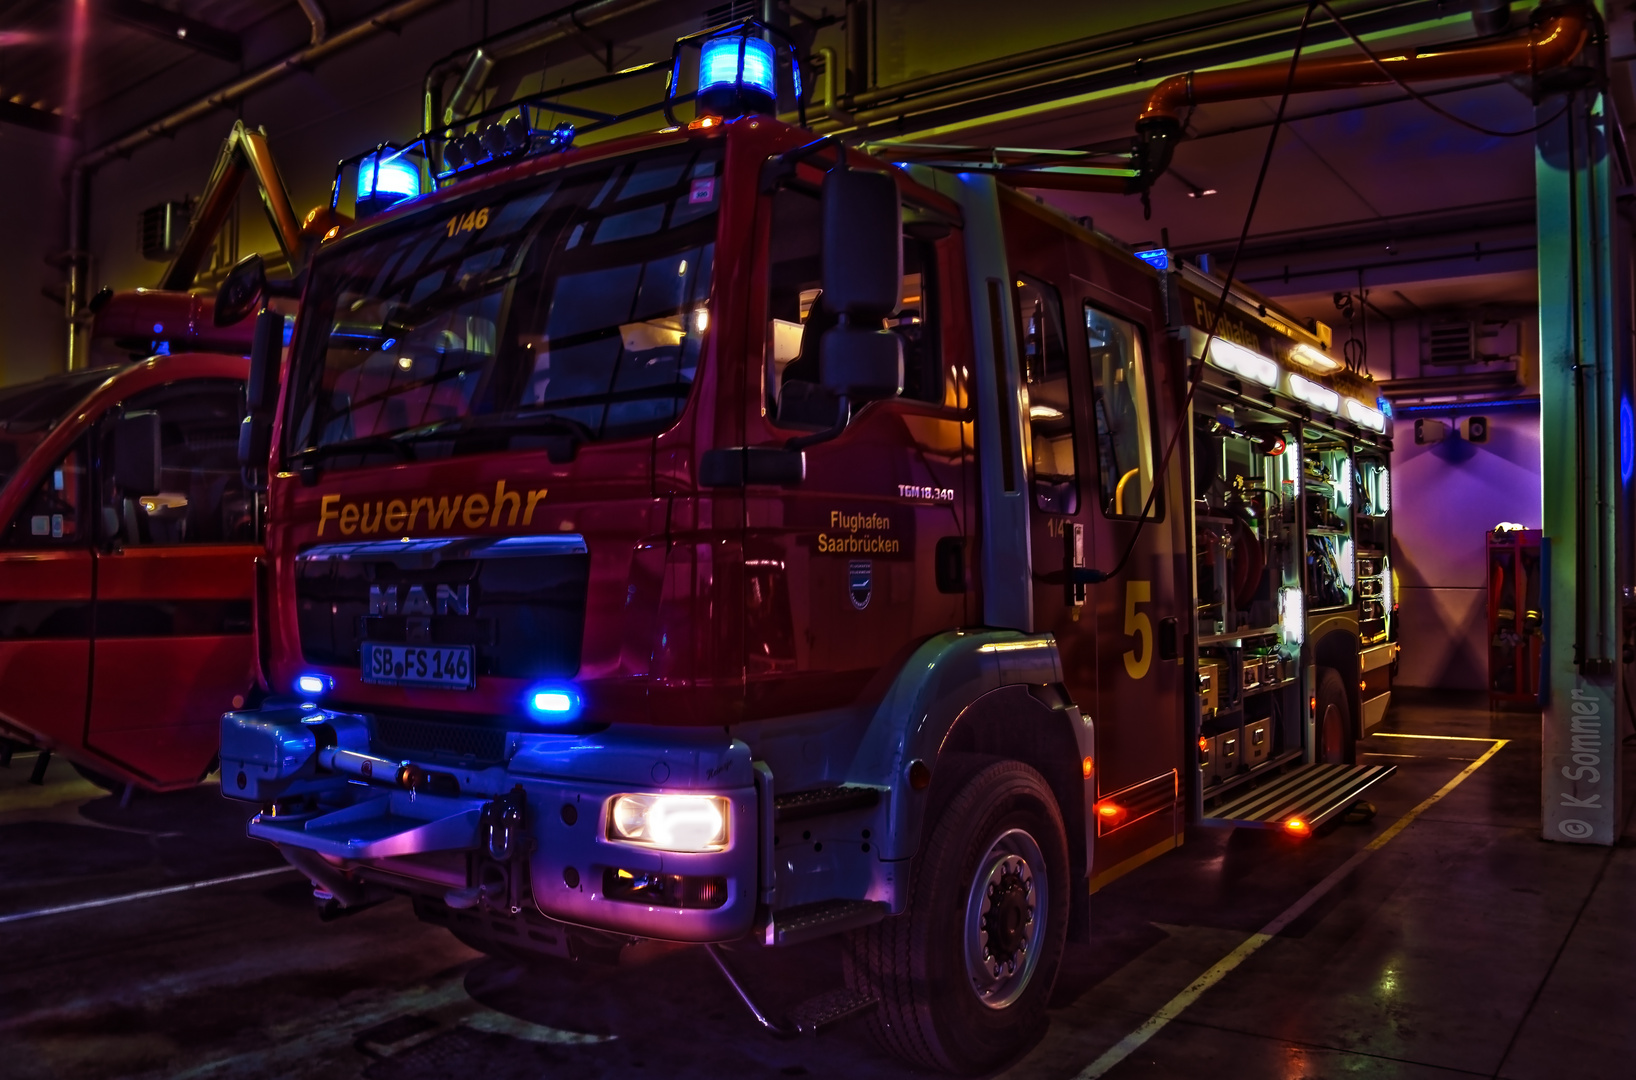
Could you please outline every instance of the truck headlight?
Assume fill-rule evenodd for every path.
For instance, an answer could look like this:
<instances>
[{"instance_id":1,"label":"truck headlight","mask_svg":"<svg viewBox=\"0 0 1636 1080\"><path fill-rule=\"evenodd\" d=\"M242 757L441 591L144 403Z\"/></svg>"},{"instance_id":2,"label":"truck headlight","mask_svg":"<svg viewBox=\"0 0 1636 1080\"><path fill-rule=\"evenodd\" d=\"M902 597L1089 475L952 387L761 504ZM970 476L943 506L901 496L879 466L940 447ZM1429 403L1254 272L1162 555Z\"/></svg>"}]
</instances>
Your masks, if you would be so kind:
<instances>
[{"instance_id":1,"label":"truck headlight","mask_svg":"<svg viewBox=\"0 0 1636 1080\"><path fill-rule=\"evenodd\" d=\"M731 801L724 797L678 794L625 794L613 797L608 818L608 839L632 842L674 852L697 852L719 850L727 845Z\"/></svg>"}]
</instances>

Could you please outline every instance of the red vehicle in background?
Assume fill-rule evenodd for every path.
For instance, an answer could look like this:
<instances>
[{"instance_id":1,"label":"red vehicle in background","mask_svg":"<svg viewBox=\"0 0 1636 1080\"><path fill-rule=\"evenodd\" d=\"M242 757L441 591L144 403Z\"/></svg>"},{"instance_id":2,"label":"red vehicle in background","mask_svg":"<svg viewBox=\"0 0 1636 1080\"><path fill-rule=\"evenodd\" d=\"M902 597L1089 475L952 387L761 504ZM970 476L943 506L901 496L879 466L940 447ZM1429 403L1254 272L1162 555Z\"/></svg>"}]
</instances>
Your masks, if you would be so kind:
<instances>
[{"instance_id":1,"label":"red vehicle in background","mask_svg":"<svg viewBox=\"0 0 1636 1080\"><path fill-rule=\"evenodd\" d=\"M78 371L0 390L0 734L62 755L103 786L168 790L195 785L213 769L220 712L243 704L257 680L253 603L256 558L260 553L257 497L244 484L235 453L249 361L233 355L161 355L133 365Z\"/></svg>"},{"instance_id":2,"label":"red vehicle in background","mask_svg":"<svg viewBox=\"0 0 1636 1080\"><path fill-rule=\"evenodd\" d=\"M253 610L256 559L262 554L259 496L239 465L237 448L255 320L244 310L218 309L217 297L191 292L243 185L253 176L289 271L298 275L312 242L333 224L321 209L298 224L263 132L238 122L225 140L186 233L155 289L103 290L90 303L93 368L0 390L0 742L4 759L19 742L41 747L33 778L38 782L55 752L103 787L168 790L193 786L214 769L220 714L253 698L258 680ZM276 335L282 319L259 324Z\"/></svg>"}]
</instances>

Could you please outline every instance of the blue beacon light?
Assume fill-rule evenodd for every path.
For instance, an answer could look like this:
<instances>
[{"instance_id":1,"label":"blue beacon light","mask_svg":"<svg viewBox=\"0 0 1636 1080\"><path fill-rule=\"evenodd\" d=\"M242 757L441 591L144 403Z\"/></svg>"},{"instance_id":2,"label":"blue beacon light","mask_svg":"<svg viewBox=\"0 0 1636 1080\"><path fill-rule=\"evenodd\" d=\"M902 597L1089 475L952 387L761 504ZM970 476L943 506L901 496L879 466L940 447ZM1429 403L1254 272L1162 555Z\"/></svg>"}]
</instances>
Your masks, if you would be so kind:
<instances>
[{"instance_id":1,"label":"blue beacon light","mask_svg":"<svg viewBox=\"0 0 1636 1080\"><path fill-rule=\"evenodd\" d=\"M771 112L777 98L774 47L769 42L753 36L746 30L710 37L701 46L698 88L698 101L701 114L728 116L749 112Z\"/></svg>"},{"instance_id":2,"label":"blue beacon light","mask_svg":"<svg viewBox=\"0 0 1636 1080\"><path fill-rule=\"evenodd\" d=\"M317 697L329 692L334 686L334 679L328 676L317 674L304 674L297 677L295 684L296 691L305 697Z\"/></svg>"},{"instance_id":3,"label":"blue beacon light","mask_svg":"<svg viewBox=\"0 0 1636 1080\"><path fill-rule=\"evenodd\" d=\"M1167 249L1159 248L1134 252L1135 257L1162 271L1170 270L1170 257Z\"/></svg>"},{"instance_id":4,"label":"blue beacon light","mask_svg":"<svg viewBox=\"0 0 1636 1080\"><path fill-rule=\"evenodd\" d=\"M582 697L574 688L562 686L540 686L530 691L527 696L528 712L537 719L556 722L570 720L577 716L582 706Z\"/></svg>"},{"instance_id":5,"label":"blue beacon light","mask_svg":"<svg viewBox=\"0 0 1636 1080\"><path fill-rule=\"evenodd\" d=\"M405 199L417 197L421 192L420 170L417 165L404 157L402 151L382 151L364 157L358 164L356 197L359 214L365 214L385 208Z\"/></svg>"}]
</instances>

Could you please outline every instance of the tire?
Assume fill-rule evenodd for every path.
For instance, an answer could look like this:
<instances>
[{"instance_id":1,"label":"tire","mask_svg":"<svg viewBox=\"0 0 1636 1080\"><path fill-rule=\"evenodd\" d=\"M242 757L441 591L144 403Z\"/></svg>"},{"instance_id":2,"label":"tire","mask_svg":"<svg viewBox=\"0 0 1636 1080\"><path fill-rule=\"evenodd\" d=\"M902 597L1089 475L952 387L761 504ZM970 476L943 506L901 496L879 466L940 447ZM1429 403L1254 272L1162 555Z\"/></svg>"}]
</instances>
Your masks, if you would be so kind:
<instances>
[{"instance_id":1,"label":"tire","mask_svg":"<svg viewBox=\"0 0 1636 1080\"><path fill-rule=\"evenodd\" d=\"M927 820L927 835L915 862L908 911L851 934L843 960L849 987L880 999L870 1021L873 1036L884 1049L910 1065L963 1074L991 1072L1023 1054L1043 1036L1047 1023L1046 1006L1061 962L1068 923L1069 892L1066 832L1056 801L1040 773L1020 762L952 753L939 763Z\"/></svg>"},{"instance_id":2,"label":"tire","mask_svg":"<svg viewBox=\"0 0 1636 1080\"><path fill-rule=\"evenodd\" d=\"M1315 717L1316 761L1328 764L1353 764L1355 760L1356 738L1345 681L1336 669L1322 666L1318 670Z\"/></svg>"}]
</instances>

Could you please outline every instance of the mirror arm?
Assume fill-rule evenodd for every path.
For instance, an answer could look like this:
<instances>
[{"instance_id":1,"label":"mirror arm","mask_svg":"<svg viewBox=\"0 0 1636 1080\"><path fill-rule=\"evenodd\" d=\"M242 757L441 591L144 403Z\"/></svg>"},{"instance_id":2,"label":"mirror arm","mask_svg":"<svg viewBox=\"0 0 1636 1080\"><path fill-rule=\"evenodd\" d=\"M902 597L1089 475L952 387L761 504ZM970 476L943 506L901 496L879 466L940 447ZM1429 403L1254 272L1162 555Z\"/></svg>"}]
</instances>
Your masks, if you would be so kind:
<instances>
[{"instance_id":1,"label":"mirror arm","mask_svg":"<svg viewBox=\"0 0 1636 1080\"><path fill-rule=\"evenodd\" d=\"M797 166L803 161L832 146L836 148L839 155L844 156L844 149L838 136L826 135L794 149L770 158L763 164L760 179L760 187L763 194L772 194L796 175Z\"/></svg>"}]
</instances>

